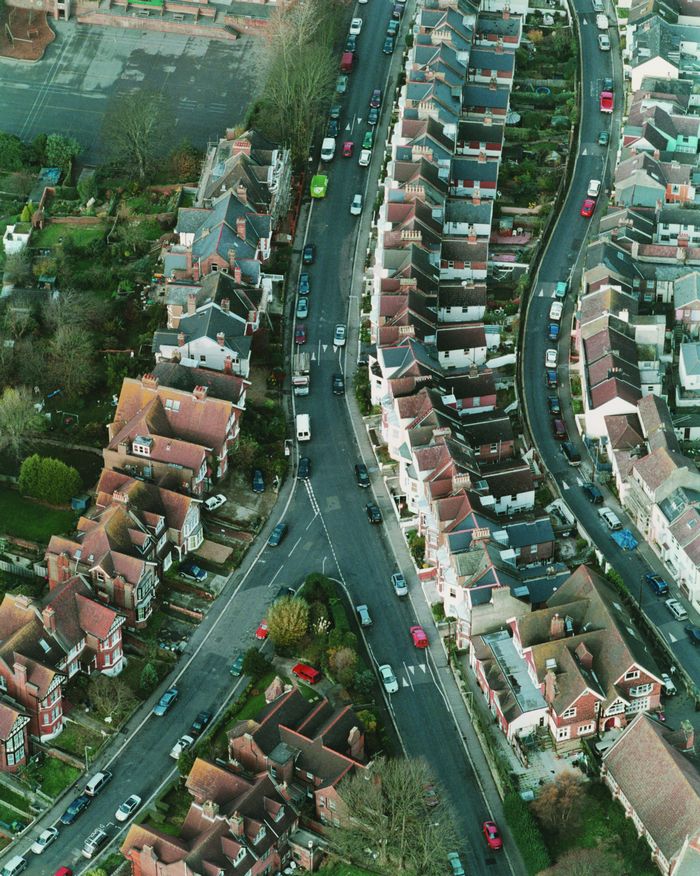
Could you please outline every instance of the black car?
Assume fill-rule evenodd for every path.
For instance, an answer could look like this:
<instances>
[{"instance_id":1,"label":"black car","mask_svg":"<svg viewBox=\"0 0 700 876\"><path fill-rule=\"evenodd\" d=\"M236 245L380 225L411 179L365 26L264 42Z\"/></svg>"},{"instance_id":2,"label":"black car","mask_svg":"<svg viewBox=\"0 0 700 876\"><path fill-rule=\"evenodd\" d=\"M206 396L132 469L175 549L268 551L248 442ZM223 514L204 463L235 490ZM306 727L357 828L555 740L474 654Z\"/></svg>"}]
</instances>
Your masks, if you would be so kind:
<instances>
[{"instance_id":1,"label":"black car","mask_svg":"<svg viewBox=\"0 0 700 876\"><path fill-rule=\"evenodd\" d=\"M190 731L194 736L200 735L206 728L211 721L212 715L210 711L201 711L196 717L191 726Z\"/></svg>"},{"instance_id":2,"label":"black car","mask_svg":"<svg viewBox=\"0 0 700 876\"><path fill-rule=\"evenodd\" d=\"M344 52L355 52L357 44L357 36L351 33L346 39L345 47Z\"/></svg>"},{"instance_id":3,"label":"black car","mask_svg":"<svg viewBox=\"0 0 700 876\"><path fill-rule=\"evenodd\" d=\"M316 250L315 244L311 243L308 243L304 246L302 260L303 264L308 265L313 264L315 260Z\"/></svg>"},{"instance_id":4,"label":"black car","mask_svg":"<svg viewBox=\"0 0 700 876\"><path fill-rule=\"evenodd\" d=\"M590 502L595 505L602 504L604 498L602 493L596 485L588 483L583 485L583 490Z\"/></svg>"},{"instance_id":5,"label":"black car","mask_svg":"<svg viewBox=\"0 0 700 876\"><path fill-rule=\"evenodd\" d=\"M334 139L337 138L339 130L339 125L338 121L334 119L330 119L328 122L326 132L326 136Z\"/></svg>"},{"instance_id":6,"label":"black car","mask_svg":"<svg viewBox=\"0 0 700 876\"><path fill-rule=\"evenodd\" d=\"M335 395L344 395L345 389L344 376L341 374L332 374L332 393Z\"/></svg>"},{"instance_id":7,"label":"black car","mask_svg":"<svg viewBox=\"0 0 700 876\"><path fill-rule=\"evenodd\" d=\"M388 55L393 53L394 49L394 38L391 36L386 36L383 46L383 53Z\"/></svg>"},{"instance_id":8,"label":"black car","mask_svg":"<svg viewBox=\"0 0 700 876\"><path fill-rule=\"evenodd\" d=\"M559 399L558 396L548 396L548 405L550 413L557 416L561 412Z\"/></svg>"},{"instance_id":9,"label":"black car","mask_svg":"<svg viewBox=\"0 0 700 876\"><path fill-rule=\"evenodd\" d=\"M310 458L306 457L301 457L299 460L297 477L301 480L306 480L310 479L311 465Z\"/></svg>"},{"instance_id":10,"label":"black car","mask_svg":"<svg viewBox=\"0 0 700 876\"><path fill-rule=\"evenodd\" d=\"M364 464L355 464L355 472L356 482L359 487L366 488L370 486L370 481L367 469Z\"/></svg>"},{"instance_id":11,"label":"black car","mask_svg":"<svg viewBox=\"0 0 700 876\"><path fill-rule=\"evenodd\" d=\"M612 78L606 77L602 80L601 91L613 91L614 87L614 82Z\"/></svg>"},{"instance_id":12,"label":"black car","mask_svg":"<svg viewBox=\"0 0 700 876\"><path fill-rule=\"evenodd\" d=\"M373 126L377 124L379 117L379 109L375 108L369 109L367 120L368 125Z\"/></svg>"},{"instance_id":13,"label":"black car","mask_svg":"<svg viewBox=\"0 0 700 876\"><path fill-rule=\"evenodd\" d=\"M700 643L700 628L692 624L685 625L685 630L692 644L697 647Z\"/></svg>"},{"instance_id":14,"label":"black car","mask_svg":"<svg viewBox=\"0 0 700 876\"><path fill-rule=\"evenodd\" d=\"M368 520L371 524L382 524L382 515L380 509L374 502L370 502L365 506Z\"/></svg>"},{"instance_id":15,"label":"black car","mask_svg":"<svg viewBox=\"0 0 700 876\"><path fill-rule=\"evenodd\" d=\"M372 93L369 104L370 108L378 108L381 106L382 98L382 93L380 88L375 88Z\"/></svg>"},{"instance_id":16,"label":"black car","mask_svg":"<svg viewBox=\"0 0 700 876\"><path fill-rule=\"evenodd\" d=\"M72 801L60 819L61 823L65 825L69 825L73 823L85 809L89 806L92 801L91 797L85 794L81 794Z\"/></svg>"},{"instance_id":17,"label":"black car","mask_svg":"<svg viewBox=\"0 0 700 876\"><path fill-rule=\"evenodd\" d=\"M278 546L285 537L287 530L287 524L283 523L278 523L273 530L268 540L268 546Z\"/></svg>"},{"instance_id":18,"label":"black car","mask_svg":"<svg viewBox=\"0 0 700 876\"><path fill-rule=\"evenodd\" d=\"M342 110L342 105L338 104L332 106L330 112L329 117L333 120L337 120L340 118Z\"/></svg>"}]
</instances>

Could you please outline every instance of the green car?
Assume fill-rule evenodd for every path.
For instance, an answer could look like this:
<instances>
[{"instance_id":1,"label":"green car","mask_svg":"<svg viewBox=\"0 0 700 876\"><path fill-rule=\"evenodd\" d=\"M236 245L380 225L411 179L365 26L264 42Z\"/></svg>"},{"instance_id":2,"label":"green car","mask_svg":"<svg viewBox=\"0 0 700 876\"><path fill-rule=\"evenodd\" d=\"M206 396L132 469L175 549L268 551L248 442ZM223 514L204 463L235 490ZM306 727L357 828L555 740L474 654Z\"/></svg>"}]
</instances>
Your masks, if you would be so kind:
<instances>
[{"instance_id":1,"label":"green car","mask_svg":"<svg viewBox=\"0 0 700 876\"><path fill-rule=\"evenodd\" d=\"M603 146L608 144L609 140L609 133L606 131L601 131L598 136L598 144Z\"/></svg>"},{"instance_id":2,"label":"green car","mask_svg":"<svg viewBox=\"0 0 700 876\"><path fill-rule=\"evenodd\" d=\"M244 659L244 655L241 651L237 656L233 662L230 667L230 673L235 677L239 677L242 675Z\"/></svg>"},{"instance_id":3,"label":"green car","mask_svg":"<svg viewBox=\"0 0 700 876\"><path fill-rule=\"evenodd\" d=\"M370 130L365 133L362 143L362 149L371 150L373 145L373 131Z\"/></svg>"},{"instance_id":4,"label":"green car","mask_svg":"<svg viewBox=\"0 0 700 876\"><path fill-rule=\"evenodd\" d=\"M326 196L328 185L328 177L322 174L318 174L313 176L311 181L310 192L312 198L323 198Z\"/></svg>"}]
</instances>

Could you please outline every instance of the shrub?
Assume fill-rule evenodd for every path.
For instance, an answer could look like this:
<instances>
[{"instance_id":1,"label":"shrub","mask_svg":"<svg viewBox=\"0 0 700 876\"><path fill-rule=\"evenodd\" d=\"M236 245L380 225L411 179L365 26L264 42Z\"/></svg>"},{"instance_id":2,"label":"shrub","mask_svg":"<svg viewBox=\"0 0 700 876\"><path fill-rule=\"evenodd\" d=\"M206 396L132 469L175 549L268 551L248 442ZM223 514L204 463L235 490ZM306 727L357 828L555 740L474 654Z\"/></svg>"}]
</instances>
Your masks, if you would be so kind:
<instances>
[{"instance_id":1,"label":"shrub","mask_svg":"<svg viewBox=\"0 0 700 876\"><path fill-rule=\"evenodd\" d=\"M438 622L444 620L445 616L444 604L441 602L431 603L431 608L435 621Z\"/></svg>"},{"instance_id":2,"label":"shrub","mask_svg":"<svg viewBox=\"0 0 700 876\"><path fill-rule=\"evenodd\" d=\"M320 573L312 573L306 578L299 594L309 603L318 602L328 603L331 597L335 597L335 586L333 581Z\"/></svg>"},{"instance_id":3,"label":"shrub","mask_svg":"<svg viewBox=\"0 0 700 876\"><path fill-rule=\"evenodd\" d=\"M304 600L294 597L283 597L275 602L270 608L267 616L269 636L274 645L284 647L295 647L307 634L309 623L309 606Z\"/></svg>"},{"instance_id":4,"label":"shrub","mask_svg":"<svg viewBox=\"0 0 700 876\"><path fill-rule=\"evenodd\" d=\"M253 647L246 652L243 663L243 673L256 681L270 672L272 668L272 664L257 648Z\"/></svg>"},{"instance_id":5,"label":"shrub","mask_svg":"<svg viewBox=\"0 0 700 876\"><path fill-rule=\"evenodd\" d=\"M369 696L373 691L375 683L375 678L374 673L370 670L364 670L355 673L351 687L356 693L362 696ZM364 713L358 713L360 717ZM364 722L367 726L367 721Z\"/></svg>"},{"instance_id":6,"label":"shrub","mask_svg":"<svg viewBox=\"0 0 700 876\"><path fill-rule=\"evenodd\" d=\"M158 674L153 662L147 662L143 667L140 677L140 688L150 693L154 690L158 683Z\"/></svg>"},{"instance_id":7,"label":"shrub","mask_svg":"<svg viewBox=\"0 0 700 876\"><path fill-rule=\"evenodd\" d=\"M535 874L547 868L551 862L548 850L543 840L542 834L536 821L527 805L518 794L511 792L506 795L504 802L504 814L524 860L528 873Z\"/></svg>"},{"instance_id":8,"label":"shrub","mask_svg":"<svg viewBox=\"0 0 700 876\"><path fill-rule=\"evenodd\" d=\"M21 493L54 504L66 504L70 498L80 492L82 485L80 476L77 470L54 458L42 457L36 453L24 460L20 469L19 488Z\"/></svg>"},{"instance_id":9,"label":"shrub","mask_svg":"<svg viewBox=\"0 0 700 876\"><path fill-rule=\"evenodd\" d=\"M349 626L345 610L343 605L339 598L335 597L330 600L330 610L335 630L342 631L349 631Z\"/></svg>"}]
</instances>

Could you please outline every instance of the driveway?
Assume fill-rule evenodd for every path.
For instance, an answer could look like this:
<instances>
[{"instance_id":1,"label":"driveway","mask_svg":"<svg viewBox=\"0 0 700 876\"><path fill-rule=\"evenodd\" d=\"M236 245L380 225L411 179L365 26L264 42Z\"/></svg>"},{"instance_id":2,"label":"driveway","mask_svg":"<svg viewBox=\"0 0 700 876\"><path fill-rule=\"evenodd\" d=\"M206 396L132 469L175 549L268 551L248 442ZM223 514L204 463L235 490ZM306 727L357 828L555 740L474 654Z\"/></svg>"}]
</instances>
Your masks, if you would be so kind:
<instances>
[{"instance_id":1,"label":"driveway","mask_svg":"<svg viewBox=\"0 0 700 876\"><path fill-rule=\"evenodd\" d=\"M57 37L41 61L31 64L0 60L0 89L3 95L3 130L30 141L41 133L58 133L75 137L85 148L80 160L91 165L101 162L100 133L104 115L113 99L124 94L136 94L142 89L164 92L176 121L171 141L173 146L183 139L202 149L208 141L224 135L224 129L241 123L260 86L261 44L249 36L232 43L170 34L51 21Z\"/></svg>"}]
</instances>

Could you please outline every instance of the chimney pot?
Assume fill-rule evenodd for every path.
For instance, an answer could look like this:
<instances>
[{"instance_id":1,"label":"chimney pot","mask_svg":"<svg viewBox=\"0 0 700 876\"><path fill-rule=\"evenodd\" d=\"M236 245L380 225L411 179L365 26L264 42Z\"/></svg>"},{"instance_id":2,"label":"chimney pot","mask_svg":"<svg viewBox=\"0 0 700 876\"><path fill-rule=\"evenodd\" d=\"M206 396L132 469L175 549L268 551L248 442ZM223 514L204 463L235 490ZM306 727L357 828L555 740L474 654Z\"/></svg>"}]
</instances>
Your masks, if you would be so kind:
<instances>
[{"instance_id":1,"label":"chimney pot","mask_svg":"<svg viewBox=\"0 0 700 876\"><path fill-rule=\"evenodd\" d=\"M179 347L183 347L185 344L185 335L183 332L179 332L177 338Z\"/></svg>"},{"instance_id":2,"label":"chimney pot","mask_svg":"<svg viewBox=\"0 0 700 876\"><path fill-rule=\"evenodd\" d=\"M230 299L226 298L224 298L223 300L222 298L220 305L222 310L227 313L230 312Z\"/></svg>"},{"instance_id":3,"label":"chimney pot","mask_svg":"<svg viewBox=\"0 0 700 876\"><path fill-rule=\"evenodd\" d=\"M225 333L223 332L218 332L216 337L218 345L222 347L225 345Z\"/></svg>"}]
</instances>

